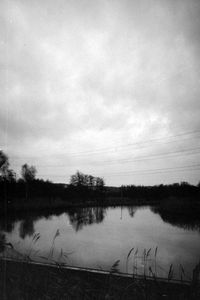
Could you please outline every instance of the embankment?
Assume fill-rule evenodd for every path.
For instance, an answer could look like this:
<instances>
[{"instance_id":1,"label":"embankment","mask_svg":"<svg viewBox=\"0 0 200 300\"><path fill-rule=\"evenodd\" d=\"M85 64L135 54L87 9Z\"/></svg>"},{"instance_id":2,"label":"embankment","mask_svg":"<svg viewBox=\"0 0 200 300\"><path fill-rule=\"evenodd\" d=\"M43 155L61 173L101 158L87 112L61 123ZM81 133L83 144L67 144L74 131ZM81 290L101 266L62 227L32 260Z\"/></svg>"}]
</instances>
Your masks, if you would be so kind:
<instances>
[{"instance_id":1,"label":"embankment","mask_svg":"<svg viewBox=\"0 0 200 300\"><path fill-rule=\"evenodd\" d=\"M18 300L19 299L117 299L164 299L197 299L200 295L198 286L188 282L181 282L169 281L159 278L135 277L125 274L106 272L98 270L84 269L70 267L59 265L51 265L29 262L22 262L0 259L0 289L3 300L12 299Z\"/></svg>"}]
</instances>

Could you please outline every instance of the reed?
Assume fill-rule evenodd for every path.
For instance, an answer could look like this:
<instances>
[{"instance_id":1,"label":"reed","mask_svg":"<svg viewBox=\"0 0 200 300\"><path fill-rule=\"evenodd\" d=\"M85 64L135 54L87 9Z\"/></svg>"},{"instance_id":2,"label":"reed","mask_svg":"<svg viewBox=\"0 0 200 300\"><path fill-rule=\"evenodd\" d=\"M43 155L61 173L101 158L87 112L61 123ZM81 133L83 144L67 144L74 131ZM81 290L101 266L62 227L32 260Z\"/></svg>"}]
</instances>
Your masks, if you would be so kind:
<instances>
[{"instance_id":1,"label":"reed","mask_svg":"<svg viewBox=\"0 0 200 300\"><path fill-rule=\"evenodd\" d=\"M31 257L31 256L33 249L33 245L37 243L37 242L40 238L40 233L35 233L33 236L33 237L30 243L29 248L26 254L25 255L25 259L29 260L28 261L32 260ZM38 250L34 252L36 253L35 254L39 252L39 250Z\"/></svg>"},{"instance_id":2,"label":"reed","mask_svg":"<svg viewBox=\"0 0 200 300\"><path fill-rule=\"evenodd\" d=\"M56 239L60 236L60 231L56 230L47 257L37 256L55 264L59 268L55 268L55 271L48 267L44 267L45 270L37 269L36 267L32 269L32 265L29 260L33 260L33 246L39 241L41 237L39 233L35 234L32 239L28 250L24 257L28 257L27 262L29 262L23 270L18 270L12 267L12 272L9 273L9 280L7 283L7 293L15 293L11 295L19 295L14 298L10 297L4 299L8 299L90 299L108 300L115 299L138 299L143 300L164 299L175 299L196 300L199 296L199 285L200 263L194 268L193 275L193 279L189 287L185 287L184 280L186 273L182 264L179 265L179 272L181 284L180 288L173 284L174 274L174 266L171 264L166 272L166 285L160 283L157 273L158 266L157 261L158 247L145 249L140 253L138 248L132 247L128 252L126 259L126 266L125 266L127 273L131 268L133 277L128 279L115 275L119 273L120 265L120 260L116 260L111 266L107 276L103 276L80 272L75 274L63 270L63 265L67 265L70 255L75 252L66 252L61 248L56 260L55 257L55 247ZM139 267L142 263L143 268L142 275L139 280L136 275L139 273ZM7 242L4 246L14 250L14 246ZM150 275L153 280L147 280Z\"/></svg>"}]
</instances>

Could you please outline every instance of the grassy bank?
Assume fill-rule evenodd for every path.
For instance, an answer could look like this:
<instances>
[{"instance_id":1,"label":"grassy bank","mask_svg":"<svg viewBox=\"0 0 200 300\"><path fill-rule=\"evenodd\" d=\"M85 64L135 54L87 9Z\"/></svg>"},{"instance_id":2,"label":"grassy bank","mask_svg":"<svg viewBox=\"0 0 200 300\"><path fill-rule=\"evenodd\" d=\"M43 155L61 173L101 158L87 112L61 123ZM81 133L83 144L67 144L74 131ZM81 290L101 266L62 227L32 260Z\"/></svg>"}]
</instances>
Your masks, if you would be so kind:
<instances>
[{"instance_id":1,"label":"grassy bank","mask_svg":"<svg viewBox=\"0 0 200 300\"><path fill-rule=\"evenodd\" d=\"M21 262L0 260L0 289L3 300L12 299L85 299L141 299L187 299L199 299L200 295L199 285L193 282L190 284L183 282L178 282L162 281L155 277L150 280L146 277L133 277L115 273L115 268L112 267L110 272L96 272L87 270L64 268L58 264L54 266L30 263L32 262Z\"/></svg>"}]
</instances>

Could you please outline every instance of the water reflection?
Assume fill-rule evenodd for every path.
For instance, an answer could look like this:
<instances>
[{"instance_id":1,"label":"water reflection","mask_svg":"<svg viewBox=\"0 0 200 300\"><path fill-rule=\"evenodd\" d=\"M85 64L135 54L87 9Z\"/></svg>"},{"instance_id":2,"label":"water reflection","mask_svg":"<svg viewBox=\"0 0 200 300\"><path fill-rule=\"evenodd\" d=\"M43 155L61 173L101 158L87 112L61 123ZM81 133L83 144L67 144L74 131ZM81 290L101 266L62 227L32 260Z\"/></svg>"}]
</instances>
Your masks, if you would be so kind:
<instances>
[{"instance_id":1,"label":"water reflection","mask_svg":"<svg viewBox=\"0 0 200 300\"><path fill-rule=\"evenodd\" d=\"M157 206L158 207L150 207L152 211L153 212L158 214L165 223L168 223L174 226L175 226L188 230L200 231L200 216L196 216L192 214L185 214L177 213L177 211L173 212L174 213L170 212L170 213Z\"/></svg>"},{"instance_id":2,"label":"water reflection","mask_svg":"<svg viewBox=\"0 0 200 300\"><path fill-rule=\"evenodd\" d=\"M106 214L106 208L102 207L89 207L87 208L78 208L71 210L67 212L69 217L70 222L74 229L77 231L81 230L85 225L91 225L94 223L98 223L96 224L103 222L104 219Z\"/></svg>"},{"instance_id":3,"label":"water reflection","mask_svg":"<svg viewBox=\"0 0 200 300\"><path fill-rule=\"evenodd\" d=\"M15 218L2 218L0 221L0 230L2 230L8 232L12 232L14 230Z\"/></svg>"},{"instance_id":4,"label":"water reflection","mask_svg":"<svg viewBox=\"0 0 200 300\"><path fill-rule=\"evenodd\" d=\"M63 210L54 210L56 211L37 212L39 211L31 212L28 214L21 212L21 213L10 216L5 219L1 217L0 224L0 233L3 232L11 233L14 230L16 222L20 222L19 229L19 236L24 239L28 236L32 236L35 232L34 224L38 220L44 218L47 220L51 219L54 216L59 216L63 214ZM84 208L71 208L66 211L70 223L73 229L77 232L85 226L89 225L102 223L106 217L106 213L109 208L107 207L86 207ZM191 215L178 214L175 212L168 213L160 207L156 206L157 207L149 207L152 212L158 214L164 222L182 228L189 230L195 230L200 231L200 217L194 217ZM125 208L127 209L130 217L133 219L138 208L137 206L127 206L129 207L121 207L121 220L122 218L122 210Z\"/></svg>"},{"instance_id":5,"label":"water reflection","mask_svg":"<svg viewBox=\"0 0 200 300\"><path fill-rule=\"evenodd\" d=\"M4 233L0 232L0 253L4 251L5 250L6 238Z\"/></svg>"},{"instance_id":6,"label":"water reflection","mask_svg":"<svg viewBox=\"0 0 200 300\"><path fill-rule=\"evenodd\" d=\"M131 207L127 207L129 214L131 217L134 217L136 210L137 210L136 207L130 206Z\"/></svg>"},{"instance_id":7,"label":"water reflection","mask_svg":"<svg viewBox=\"0 0 200 300\"><path fill-rule=\"evenodd\" d=\"M65 212L57 210L43 213L33 212L27 214L15 215L6 220L0 220L0 252L5 252L5 244L11 243L16 251L23 254L31 253L33 259L40 260L44 257L48 257L51 248L54 255L53 259L57 260L61 252L69 253L73 253L70 257L70 265L86 267L95 267L100 266L104 269L109 269L115 260L120 260L120 270L125 272L127 254L134 246L134 259L140 264L139 256L143 257L143 251L151 248L151 254L153 258L156 247L158 247L158 251L157 262L163 269L168 270L171 263L183 263L187 270L191 270L199 256L200 247L199 222L186 220L182 216L168 215L158 208L128 206L130 207L116 207L109 208L101 207L79 208L71 208ZM32 238L38 234L42 237L35 242ZM130 273L132 270L131 262L133 257L131 255L130 260ZM141 260L140 272L144 266ZM54 238L57 231L59 234ZM138 255L135 254L138 248ZM188 229L183 231L181 228ZM160 276L162 271L159 271Z\"/></svg>"},{"instance_id":8,"label":"water reflection","mask_svg":"<svg viewBox=\"0 0 200 300\"><path fill-rule=\"evenodd\" d=\"M24 239L28 234L28 236L32 236L34 233L35 232L34 227L34 221L36 221L32 218L28 218L26 219L22 221L21 221L19 229L19 234L22 239Z\"/></svg>"},{"instance_id":9,"label":"water reflection","mask_svg":"<svg viewBox=\"0 0 200 300\"><path fill-rule=\"evenodd\" d=\"M20 221L19 230L19 236L24 239L28 236L32 236L35 232L34 224L38 219L44 218L47 220L51 219L51 217L55 216L59 216L63 214L63 211L57 210L53 212L34 212L29 216L26 214L20 213L20 215L15 215L11 216L5 220L1 219L0 222L0 232L3 231L8 233L13 231L16 223ZM101 207L88 207L84 208L72 208L66 211L67 216L68 215L70 223L76 232L80 230L85 226L103 222L106 215L106 210L109 208Z\"/></svg>"},{"instance_id":10,"label":"water reflection","mask_svg":"<svg viewBox=\"0 0 200 300\"><path fill-rule=\"evenodd\" d=\"M0 221L0 233L1 231L5 232L10 233L14 231L16 223L19 222L20 222L19 231L19 235L23 240L28 234L28 236L32 236L34 233L35 232L34 227L34 222L40 218L39 216L32 216L28 217L27 215L22 215L18 217L16 216L10 216L10 217Z\"/></svg>"}]
</instances>

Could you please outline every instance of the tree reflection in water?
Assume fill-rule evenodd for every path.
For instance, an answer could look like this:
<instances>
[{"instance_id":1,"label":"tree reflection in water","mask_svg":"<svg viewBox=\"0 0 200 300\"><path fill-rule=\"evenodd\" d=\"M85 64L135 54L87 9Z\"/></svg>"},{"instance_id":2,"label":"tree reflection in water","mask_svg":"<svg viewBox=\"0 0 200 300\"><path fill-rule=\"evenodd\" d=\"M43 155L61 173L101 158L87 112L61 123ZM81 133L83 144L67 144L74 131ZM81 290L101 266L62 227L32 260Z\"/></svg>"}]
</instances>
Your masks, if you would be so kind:
<instances>
[{"instance_id":1,"label":"tree reflection in water","mask_svg":"<svg viewBox=\"0 0 200 300\"><path fill-rule=\"evenodd\" d=\"M132 217L134 217L135 213L137 209L136 207L131 206L126 208L128 208L129 215Z\"/></svg>"},{"instance_id":2,"label":"tree reflection in water","mask_svg":"<svg viewBox=\"0 0 200 300\"><path fill-rule=\"evenodd\" d=\"M44 217L48 219L52 216L56 215L58 216L64 213L64 211L57 211L53 212L45 212L47 213L39 212L34 212L29 216L25 215L15 216L3 220L2 218L0 221L0 230L7 232L13 232L16 222L20 222L19 229L19 235L23 240L27 235L31 236L35 233L34 223L39 219ZM77 231L82 229L86 225L90 225L94 223L100 223L104 220L106 213L106 207L86 207L84 208L75 208L67 210L66 212L69 218L69 220L73 228Z\"/></svg>"},{"instance_id":3,"label":"tree reflection in water","mask_svg":"<svg viewBox=\"0 0 200 300\"><path fill-rule=\"evenodd\" d=\"M200 231L200 215L198 212L194 212L194 210L187 210L179 211L179 213L178 214L176 209L170 210L170 211L165 209L161 206L149 206L149 207L153 213L159 214L159 215L164 222L181 228L189 230ZM130 217L134 217L137 207L133 206L127 207Z\"/></svg>"},{"instance_id":4,"label":"tree reflection in water","mask_svg":"<svg viewBox=\"0 0 200 300\"><path fill-rule=\"evenodd\" d=\"M81 230L85 225L90 225L94 223L100 223L104 220L106 213L106 208L104 207L87 207L85 208L80 208L72 209L67 212L69 217L70 222L73 228L77 231Z\"/></svg>"},{"instance_id":5,"label":"tree reflection in water","mask_svg":"<svg viewBox=\"0 0 200 300\"><path fill-rule=\"evenodd\" d=\"M84 226L103 222L106 215L106 212L109 207L97 207L71 208L66 211L61 210L47 211L35 211L29 212L29 216L28 214L22 212L11 216L6 218L0 218L0 234L2 235L4 232L11 233L14 229L16 222L20 222L19 227L19 233L21 238L24 239L27 235L32 236L35 231L34 225L36 221L42 218L50 219L53 216L59 216L65 213L68 215L71 224L75 231L81 230ZM196 209L191 211L189 210L179 210L179 214L177 214L177 210L173 209L168 211L161 206L153 207L149 206L153 213L159 214L163 221L182 228L192 230L196 230L200 231L200 215ZM125 206L120 209L127 208L129 213L130 217L134 218L136 212L138 208L137 206Z\"/></svg>"},{"instance_id":6,"label":"tree reflection in water","mask_svg":"<svg viewBox=\"0 0 200 300\"><path fill-rule=\"evenodd\" d=\"M34 226L34 221L36 221L32 218L28 218L26 219L22 221L21 221L19 229L19 233L21 238L24 239L28 234L28 236L32 236L33 235L35 231Z\"/></svg>"},{"instance_id":7,"label":"tree reflection in water","mask_svg":"<svg viewBox=\"0 0 200 300\"><path fill-rule=\"evenodd\" d=\"M159 215L164 222L169 223L174 226L189 230L200 231L200 215L197 215L193 213L188 212L186 213L184 212L180 213L182 212L177 213L177 211L167 211L161 207L150 207L153 212L159 214Z\"/></svg>"},{"instance_id":8,"label":"tree reflection in water","mask_svg":"<svg viewBox=\"0 0 200 300\"><path fill-rule=\"evenodd\" d=\"M5 234L0 231L0 253L2 253L5 249L6 239Z\"/></svg>"},{"instance_id":9,"label":"tree reflection in water","mask_svg":"<svg viewBox=\"0 0 200 300\"><path fill-rule=\"evenodd\" d=\"M24 239L27 235L29 236L33 235L35 231L34 228L34 222L39 218L37 217L27 217L27 216L22 219L14 218L7 218L5 223L5 220L1 222L0 220L0 230L4 231L8 233L13 231L15 226L16 221L20 221L19 232L21 238Z\"/></svg>"},{"instance_id":10,"label":"tree reflection in water","mask_svg":"<svg viewBox=\"0 0 200 300\"><path fill-rule=\"evenodd\" d=\"M12 219L6 218L6 221L3 217L0 221L0 230L5 231L9 233L13 231L14 227L14 225L15 221Z\"/></svg>"}]
</instances>

